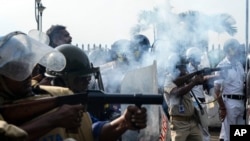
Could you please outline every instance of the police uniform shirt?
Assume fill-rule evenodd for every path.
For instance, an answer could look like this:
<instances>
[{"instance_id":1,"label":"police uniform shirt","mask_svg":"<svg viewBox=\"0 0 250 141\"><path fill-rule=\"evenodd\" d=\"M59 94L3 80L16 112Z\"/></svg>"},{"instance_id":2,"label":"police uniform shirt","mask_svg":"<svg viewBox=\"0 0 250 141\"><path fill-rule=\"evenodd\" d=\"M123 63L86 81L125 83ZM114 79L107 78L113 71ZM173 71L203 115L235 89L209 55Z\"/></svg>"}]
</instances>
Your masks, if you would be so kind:
<instances>
[{"instance_id":1,"label":"police uniform shirt","mask_svg":"<svg viewBox=\"0 0 250 141\"><path fill-rule=\"evenodd\" d=\"M28 135L27 132L16 126L12 124L8 124L8 123L4 121L3 117L0 114L0 139L7 140L23 141L27 139Z\"/></svg>"},{"instance_id":2,"label":"police uniform shirt","mask_svg":"<svg viewBox=\"0 0 250 141\"><path fill-rule=\"evenodd\" d=\"M244 95L244 82L246 75L245 77L244 69L241 63L237 61L237 63L235 65L231 64L231 63L226 56L217 66L217 67L232 66L232 68L227 70L221 71L216 72L216 74L219 74L223 76L223 90L222 94L226 94L225 95L229 94L240 95Z\"/></svg>"},{"instance_id":3,"label":"police uniform shirt","mask_svg":"<svg viewBox=\"0 0 250 141\"><path fill-rule=\"evenodd\" d=\"M179 97L175 95L171 95L170 93L172 90L172 89L177 87L173 82L173 78L169 73L166 77L164 85L164 92L167 94L166 97L169 108L169 115L172 116L187 116L189 117L194 115L194 108L192 99L190 94L186 94L182 96ZM184 112L180 112L179 110L179 106L182 104L183 104L184 110Z\"/></svg>"}]
</instances>

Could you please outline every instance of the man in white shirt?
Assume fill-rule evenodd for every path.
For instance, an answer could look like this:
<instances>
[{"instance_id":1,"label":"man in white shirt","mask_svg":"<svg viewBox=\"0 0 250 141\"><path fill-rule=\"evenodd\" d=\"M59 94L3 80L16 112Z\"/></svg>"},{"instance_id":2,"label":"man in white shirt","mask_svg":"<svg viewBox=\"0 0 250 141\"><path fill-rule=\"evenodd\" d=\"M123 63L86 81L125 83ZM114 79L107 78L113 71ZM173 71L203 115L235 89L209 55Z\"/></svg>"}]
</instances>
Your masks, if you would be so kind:
<instances>
[{"instance_id":1,"label":"man in white shirt","mask_svg":"<svg viewBox=\"0 0 250 141\"><path fill-rule=\"evenodd\" d=\"M238 52L238 50L240 46L239 42L235 39L229 39L224 43L224 47L223 49L226 55L226 57L216 66L219 67L232 66L232 69L216 72L216 75L220 76L219 80L216 81L215 90L215 94L219 97L218 99L220 118L222 122L222 125L220 135L220 139L225 141L229 141L230 139L230 125L241 125L245 124L245 117L242 116L244 116L245 106L244 102L245 102L244 88L245 86L245 77L246 77L243 66L242 65L237 57L239 57Z\"/></svg>"}]
</instances>

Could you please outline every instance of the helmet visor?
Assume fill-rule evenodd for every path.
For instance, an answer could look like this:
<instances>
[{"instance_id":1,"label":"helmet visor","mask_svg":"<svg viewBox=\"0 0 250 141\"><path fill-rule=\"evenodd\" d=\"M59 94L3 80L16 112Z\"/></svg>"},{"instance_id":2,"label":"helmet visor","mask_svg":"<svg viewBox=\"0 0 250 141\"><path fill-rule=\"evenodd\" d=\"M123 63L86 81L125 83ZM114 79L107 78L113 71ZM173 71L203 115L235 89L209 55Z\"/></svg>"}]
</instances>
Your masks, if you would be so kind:
<instances>
[{"instance_id":1,"label":"helmet visor","mask_svg":"<svg viewBox=\"0 0 250 141\"><path fill-rule=\"evenodd\" d=\"M19 32L13 32L1 38L0 39L0 74L4 75L14 80L21 81L25 79L29 76L31 75L33 69L37 63L41 64L43 66L52 70L58 71L62 70L65 66L66 65L66 61L64 55L45 44L42 43L30 37L23 33Z\"/></svg>"}]
</instances>

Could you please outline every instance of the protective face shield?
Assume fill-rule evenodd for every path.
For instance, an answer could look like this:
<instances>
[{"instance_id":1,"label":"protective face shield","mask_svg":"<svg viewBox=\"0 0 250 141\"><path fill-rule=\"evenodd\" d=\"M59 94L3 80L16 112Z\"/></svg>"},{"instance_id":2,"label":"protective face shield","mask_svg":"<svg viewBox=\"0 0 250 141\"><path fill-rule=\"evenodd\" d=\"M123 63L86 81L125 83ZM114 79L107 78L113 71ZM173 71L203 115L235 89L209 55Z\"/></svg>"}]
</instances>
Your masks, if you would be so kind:
<instances>
[{"instance_id":1,"label":"protective face shield","mask_svg":"<svg viewBox=\"0 0 250 141\"><path fill-rule=\"evenodd\" d=\"M87 55L79 48L70 44L62 44L54 49L60 52L65 56L66 60L66 64L65 68L60 71L55 71L48 69L46 71L45 75L49 77L61 76L62 77L78 77L82 76L82 77L86 76L90 76L94 73L98 71L98 68L95 68L92 66L91 65Z\"/></svg>"},{"instance_id":2,"label":"protective face shield","mask_svg":"<svg viewBox=\"0 0 250 141\"><path fill-rule=\"evenodd\" d=\"M134 58L132 52L131 43L130 41L125 39L121 39L121 40L116 41L112 44L111 49L111 56L112 60L115 60L121 62L128 62L130 60L134 60Z\"/></svg>"},{"instance_id":3,"label":"protective face shield","mask_svg":"<svg viewBox=\"0 0 250 141\"><path fill-rule=\"evenodd\" d=\"M203 54L201 50L199 48L195 47L190 47L192 48L187 49L186 54L186 59L188 60L192 63L196 65L199 65L201 61L201 58Z\"/></svg>"},{"instance_id":4,"label":"protective face shield","mask_svg":"<svg viewBox=\"0 0 250 141\"><path fill-rule=\"evenodd\" d=\"M149 51L149 49L151 46L150 47L150 42L148 38L146 36L139 34L134 36L133 37L131 41L134 42L132 43L139 47L139 50L142 51Z\"/></svg>"},{"instance_id":5,"label":"protective face shield","mask_svg":"<svg viewBox=\"0 0 250 141\"><path fill-rule=\"evenodd\" d=\"M88 57L83 50L82 50L76 46L69 44L64 44L56 47L55 49L62 53L65 56L66 60L66 65L64 69L60 71L54 71L47 69L45 75L48 77L52 77L55 85L60 84L60 86L64 86L68 87L74 92L81 92L86 91L86 90L90 84L94 85L98 83L98 88L103 89L103 87L100 75L99 68L97 67L93 67L93 66L90 62ZM56 84L56 81L60 82Z\"/></svg>"},{"instance_id":6,"label":"protective face shield","mask_svg":"<svg viewBox=\"0 0 250 141\"><path fill-rule=\"evenodd\" d=\"M21 81L25 79L32 74L32 72L36 64L38 63L47 68L58 71L63 69L66 65L66 61L64 57L61 53L46 45L32 38L21 32L17 31L7 34L6 36L0 37L0 74L4 75L5 76L14 80Z\"/></svg>"},{"instance_id":7,"label":"protective face shield","mask_svg":"<svg viewBox=\"0 0 250 141\"><path fill-rule=\"evenodd\" d=\"M36 30L37 29L33 29L29 31L28 34L28 35L36 40L42 42L40 43L45 43L43 44L49 45L50 40L47 34L43 32Z\"/></svg>"},{"instance_id":8,"label":"protective face shield","mask_svg":"<svg viewBox=\"0 0 250 141\"><path fill-rule=\"evenodd\" d=\"M181 63L181 58L178 54L174 53L170 55L169 55L167 59L167 63L166 68L167 72L169 73L175 78L180 75L180 70L177 68L180 67Z\"/></svg>"},{"instance_id":9,"label":"protective face shield","mask_svg":"<svg viewBox=\"0 0 250 141\"><path fill-rule=\"evenodd\" d=\"M108 50L100 49L97 49L90 51L88 55L90 61L92 62L94 66L99 66L104 64L110 61L111 61L110 55L110 51Z\"/></svg>"},{"instance_id":10,"label":"protective face shield","mask_svg":"<svg viewBox=\"0 0 250 141\"><path fill-rule=\"evenodd\" d=\"M149 48L151 48L149 40L146 36L140 34L133 36L133 38L131 40L131 41L133 45L133 49L134 55L137 61L138 60L139 60L145 52L149 52Z\"/></svg>"}]
</instances>

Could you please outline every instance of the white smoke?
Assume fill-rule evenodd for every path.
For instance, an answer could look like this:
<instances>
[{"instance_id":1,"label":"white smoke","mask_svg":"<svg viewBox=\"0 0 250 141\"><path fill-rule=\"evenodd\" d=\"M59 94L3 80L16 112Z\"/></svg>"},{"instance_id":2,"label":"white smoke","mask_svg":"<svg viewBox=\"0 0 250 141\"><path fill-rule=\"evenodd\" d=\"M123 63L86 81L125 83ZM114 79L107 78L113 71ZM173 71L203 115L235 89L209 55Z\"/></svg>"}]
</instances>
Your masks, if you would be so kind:
<instances>
[{"instance_id":1,"label":"white smoke","mask_svg":"<svg viewBox=\"0 0 250 141\"><path fill-rule=\"evenodd\" d=\"M237 32L236 28L233 26L235 23L234 19L229 15L224 13L216 15L206 15L198 11L188 11L184 13L177 14L172 12L171 6L167 0L155 7L150 11L143 11L139 14L138 18L138 22L131 30L132 35L139 34L145 30L153 26L155 31L155 39L150 43L152 48L147 52L146 52L141 60L142 61L134 60L131 51L132 51L130 47L122 48L123 56L127 58L129 63L120 68L116 64L116 67L112 67L112 71L108 71L102 74L104 82L108 84L107 92L119 92L119 87L126 72L152 64L155 59L157 63L157 72L158 86L160 87L163 85L165 77L164 77L169 66L175 66L174 62L167 61L168 56L171 56L171 54L178 54L184 57L186 50L190 47L194 46L198 47L203 51L208 53L208 33L211 29L216 32L221 33L225 32L232 35ZM209 55L210 62L215 56L211 55ZM136 76L134 79L144 80L141 78L137 78L140 76ZM154 121L156 119L150 119L150 121ZM160 124L158 123L153 123L153 122L149 124ZM158 111L152 111L156 113ZM156 115L155 118L159 118Z\"/></svg>"}]
</instances>

